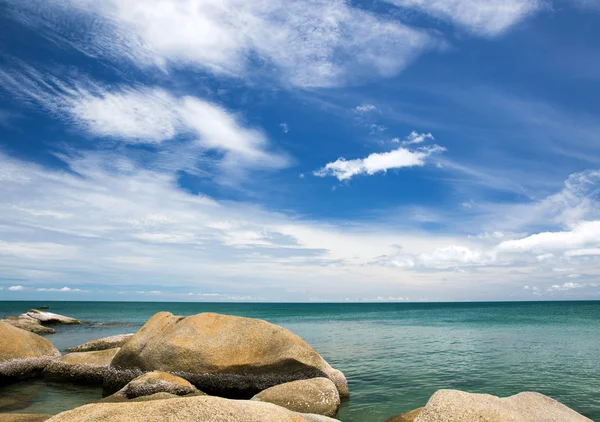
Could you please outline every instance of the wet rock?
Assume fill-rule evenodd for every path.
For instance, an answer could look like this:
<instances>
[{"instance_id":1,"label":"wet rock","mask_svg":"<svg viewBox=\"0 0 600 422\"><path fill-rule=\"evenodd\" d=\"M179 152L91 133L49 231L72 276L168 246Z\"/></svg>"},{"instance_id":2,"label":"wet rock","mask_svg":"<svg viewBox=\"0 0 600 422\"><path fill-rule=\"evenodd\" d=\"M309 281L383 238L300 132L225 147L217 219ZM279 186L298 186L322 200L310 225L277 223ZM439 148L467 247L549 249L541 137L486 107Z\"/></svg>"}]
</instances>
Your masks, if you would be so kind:
<instances>
[{"instance_id":1,"label":"wet rock","mask_svg":"<svg viewBox=\"0 0 600 422\"><path fill-rule=\"evenodd\" d=\"M335 384L327 378L314 378L307 380L300 380L278 385L264 390L253 397L252 400L272 403L297 412L318 414L331 417L336 415L340 405L340 398Z\"/></svg>"},{"instance_id":2,"label":"wet rock","mask_svg":"<svg viewBox=\"0 0 600 422\"><path fill-rule=\"evenodd\" d=\"M417 417L422 412L423 408L419 408L412 411L406 412L392 417L387 420L386 422L414 422Z\"/></svg>"},{"instance_id":3,"label":"wet rock","mask_svg":"<svg viewBox=\"0 0 600 422\"><path fill-rule=\"evenodd\" d=\"M502 398L485 394L475 394L454 390L438 390L429 400L414 422L474 422L560 422L592 422L592 421L564 405L542 394L531 392L520 393L506 398Z\"/></svg>"},{"instance_id":4,"label":"wet rock","mask_svg":"<svg viewBox=\"0 0 600 422\"><path fill-rule=\"evenodd\" d=\"M26 378L38 375L47 365L51 361L61 355L57 349L46 339L36 334L26 331L3 322L0 322L0 385Z\"/></svg>"},{"instance_id":5,"label":"wet rock","mask_svg":"<svg viewBox=\"0 0 600 422\"><path fill-rule=\"evenodd\" d=\"M296 413L274 404L245 400L231 400L218 397L204 396L196 396L198 397L166 399L138 402L116 403L99 403L86 405L57 415L48 420L52 422L107 421L114 422L169 422L192 421L217 422L335 422L335 420L324 416Z\"/></svg>"},{"instance_id":6,"label":"wet rock","mask_svg":"<svg viewBox=\"0 0 600 422\"><path fill-rule=\"evenodd\" d=\"M124 334L107 337L90 341L78 346L66 349L65 351L69 353L78 352L83 352L98 351L121 347L135 334L131 333L132 334Z\"/></svg>"},{"instance_id":7,"label":"wet rock","mask_svg":"<svg viewBox=\"0 0 600 422\"><path fill-rule=\"evenodd\" d=\"M81 321L74 318L68 317L54 313L41 311L36 309L33 309L24 314L30 317L39 320L43 324L66 324L70 325L77 324L81 324Z\"/></svg>"},{"instance_id":8,"label":"wet rock","mask_svg":"<svg viewBox=\"0 0 600 422\"><path fill-rule=\"evenodd\" d=\"M134 378L148 372L156 370L172 373L188 380L199 389L209 394L238 398L248 398L269 387L291 381L321 377L330 378L341 391L347 392L347 383L342 373L333 369L326 361L298 336L284 328L261 320L209 313L185 317L175 316L169 313L162 312L153 316L121 349L111 363L104 386L107 393L114 393Z\"/></svg>"},{"instance_id":9,"label":"wet rock","mask_svg":"<svg viewBox=\"0 0 600 422\"><path fill-rule=\"evenodd\" d=\"M120 349L115 348L101 351L70 353L50 362L43 371L44 378L53 381L63 381L90 384L102 384L110 362Z\"/></svg>"}]
</instances>

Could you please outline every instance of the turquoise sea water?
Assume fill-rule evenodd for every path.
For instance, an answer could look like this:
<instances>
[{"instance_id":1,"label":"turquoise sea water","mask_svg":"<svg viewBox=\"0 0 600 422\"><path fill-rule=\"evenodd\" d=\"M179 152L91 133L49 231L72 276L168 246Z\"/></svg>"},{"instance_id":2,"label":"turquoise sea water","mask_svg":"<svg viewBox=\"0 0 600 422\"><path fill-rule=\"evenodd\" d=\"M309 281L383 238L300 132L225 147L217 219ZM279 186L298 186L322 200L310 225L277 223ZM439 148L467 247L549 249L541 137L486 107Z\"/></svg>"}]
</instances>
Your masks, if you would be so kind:
<instances>
[{"instance_id":1,"label":"turquoise sea water","mask_svg":"<svg viewBox=\"0 0 600 422\"><path fill-rule=\"evenodd\" d=\"M343 405L337 418L346 422L384 421L387 417L422 406L436 389L449 388L507 396L523 391L537 391L553 397L592 419L600 422L600 302L472 303L437 304L275 304L183 303L49 302L43 302L54 312L74 317L92 323L80 326L58 327L57 334L46 336L61 350L95 338L136 331L150 316L159 311L169 311L179 315L188 315L207 311L261 318L288 328L302 337L335 367L343 371L349 380L351 399ZM13 412L56 413L101 398L101 389L31 381L0 389L0 406L9 406ZM18 314L43 304L39 302L0 302L0 317ZM7 397L19 398L17 404L7 405Z\"/></svg>"}]
</instances>

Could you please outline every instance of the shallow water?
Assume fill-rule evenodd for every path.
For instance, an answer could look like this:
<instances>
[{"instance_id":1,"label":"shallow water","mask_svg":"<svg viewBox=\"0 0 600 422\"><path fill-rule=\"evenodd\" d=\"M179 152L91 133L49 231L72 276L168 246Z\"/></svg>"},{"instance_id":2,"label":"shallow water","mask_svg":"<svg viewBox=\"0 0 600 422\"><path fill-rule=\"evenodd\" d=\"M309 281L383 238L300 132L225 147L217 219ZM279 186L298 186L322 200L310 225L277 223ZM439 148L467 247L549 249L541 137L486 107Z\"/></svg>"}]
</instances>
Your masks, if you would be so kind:
<instances>
[{"instance_id":1,"label":"shallow water","mask_svg":"<svg viewBox=\"0 0 600 422\"><path fill-rule=\"evenodd\" d=\"M172 303L44 302L54 312L78 318L92 323L79 326L57 327L57 333L46 337L62 350L95 338L136 331L154 312L169 311L182 316L207 311L261 318L288 328L302 337L335 367L343 371L350 381L351 399L343 405L338 418L344 422L384 421L387 417L422 406L436 389L449 388L506 396L522 391L539 391L562 402L594 420L600 420L600 302L487 303L432 304L283 304ZM36 382L17 383L0 391L0 397L17 396L24 397L21 409L12 408L12 412L56 413L101 398L101 389ZM43 304L38 302L0 302L0 316L15 315Z\"/></svg>"}]
</instances>

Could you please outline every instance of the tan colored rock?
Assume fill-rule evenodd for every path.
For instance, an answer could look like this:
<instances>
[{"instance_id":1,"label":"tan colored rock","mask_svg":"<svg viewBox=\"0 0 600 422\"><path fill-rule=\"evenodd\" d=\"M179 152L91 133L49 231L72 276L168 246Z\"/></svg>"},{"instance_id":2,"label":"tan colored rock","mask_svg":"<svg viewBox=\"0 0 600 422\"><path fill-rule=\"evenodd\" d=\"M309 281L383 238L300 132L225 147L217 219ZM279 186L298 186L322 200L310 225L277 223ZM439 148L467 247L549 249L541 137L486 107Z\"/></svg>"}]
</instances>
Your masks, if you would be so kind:
<instances>
[{"instance_id":1,"label":"tan colored rock","mask_svg":"<svg viewBox=\"0 0 600 422\"><path fill-rule=\"evenodd\" d=\"M53 415L35 414L0 414L0 422L42 422L50 419Z\"/></svg>"},{"instance_id":2,"label":"tan colored rock","mask_svg":"<svg viewBox=\"0 0 600 422\"><path fill-rule=\"evenodd\" d=\"M51 418L48 422L79 422L83 421L108 422L170 422L191 421L216 422L335 422L335 420L324 416L300 414L269 403L245 400L231 400L218 397L203 396L196 397L121 403L100 403L87 405L62 413Z\"/></svg>"},{"instance_id":3,"label":"tan colored rock","mask_svg":"<svg viewBox=\"0 0 600 422\"><path fill-rule=\"evenodd\" d=\"M107 337L90 341L78 346L66 349L65 351L69 353L80 352L100 351L115 348L120 348L135 334L131 333L129 334L124 334Z\"/></svg>"},{"instance_id":4,"label":"tan colored rock","mask_svg":"<svg viewBox=\"0 0 600 422\"><path fill-rule=\"evenodd\" d=\"M189 381L202 391L212 394L231 397L248 398L267 388L290 381L320 377L333 378L343 386L345 379L339 371L335 372L326 361L298 336L284 328L261 320L209 313L205 313L187 317L175 316L170 313L162 312L153 316L121 349L111 363L105 384L105 391L109 393L115 392L134 378L144 373L156 370L173 373Z\"/></svg>"},{"instance_id":5,"label":"tan colored rock","mask_svg":"<svg viewBox=\"0 0 600 422\"><path fill-rule=\"evenodd\" d=\"M542 394L531 392L520 393L506 398L502 398L485 394L473 394L455 390L438 390L430 399L425 407L414 422L563 422L592 422L592 421L564 405Z\"/></svg>"},{"instance_id":6,"label":"tan colored rock","mask_svg":"<svg viewBox=\"0 0 600 422\"><path fill-rule=\"evenodd\" d=\"M65 324L69 325L78 324L82 322L74 318L68 317L54 313L41 311L36 309L33 309L24 314L30 317L39 320L43 324Z\"/></svg>"},{"instance_id":7,"label":"tan colored rock","mask_svg":"<svg viewBox=\"0 0 600 422\"><path fill-rule=\"evenodd\" d=\"M33 333L40 334L51 334L55 333L55 330L49 327L46 327L41 324L39 320L30 317L24 314L19 317L10 316L4 319L0 320L13 326Z\"/></svg>"},{"instance_id":8,"label":"tan colored rock","mask_svg":"<svg viewBox=\"0 0 600 422\"><path fill-rule=\"evenodd\" d=\"M60 381L76 382L90 384L102 384L110 363L119 350L119 348L115 348L101 351L73 353L67 354L49 363L44 370L44 378L51 380Z\"/></svg>"},{"instance_id":9,"label":"tan colored rock","mask_svg":"<svg viewBox=\"0 0 600 422\"><path fill-rule=\"evenodd\" d=\"M43 370L50 361L60 356L58 350L46 339L36 334L32 333L2 322L0 322L0 385L9 382L37 375Z\"/></svg>"},{"instance_id":10,"label":"tan colored rock","mask_svg":"<svg viewBox=\"0 0 600 422\"><path fill-rule=\"evenodd\" d=\"M419 408L409 412L403 413L392 417L387 420L386 422L414 422L415 420L420 414L424 408Z\"/></svg>"},{"instance_id":11,"label":"tan colored rock","mask_svg":"<svg viewBox=\"0 0 600 422\"><path fill-rule=\"evenodd\" d=\"M180 396L198 392L195 386L184 379L166 372L158 371L153 371L136 378L129 383L114 395L119 396L129 399L134 399L141 396L147 396L159 393L168 393Z\"/></svg>"},{"instance_id":12,"label":"tan colored rock","mask_svg":"<svg viewBox=\"0 0 600 422\"><path fill-rule=\"evenodd\" d=\"M266 402L275 404L296 412L318 414L331 417L335 416L340 406L340 400L339 393L334 383L329 378L313 378L313 379L293 381L275 386L262 391L253 397L252 400Z\"/></svg>"}]
</instances>

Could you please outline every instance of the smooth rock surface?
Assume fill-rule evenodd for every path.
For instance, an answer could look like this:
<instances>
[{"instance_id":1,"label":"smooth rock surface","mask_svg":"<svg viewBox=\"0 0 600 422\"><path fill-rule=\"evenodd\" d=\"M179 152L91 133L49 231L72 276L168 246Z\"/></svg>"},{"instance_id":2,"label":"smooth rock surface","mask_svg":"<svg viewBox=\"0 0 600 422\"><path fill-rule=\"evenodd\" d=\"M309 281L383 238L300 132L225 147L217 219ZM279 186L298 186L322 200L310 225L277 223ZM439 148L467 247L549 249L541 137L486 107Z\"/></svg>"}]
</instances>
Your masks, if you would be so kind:
<instances>
[{"instance_id":1,"label":"smooth rock surface","mask_svg":"<svg viewBox=\"0 0 600 422\"><path fill-rule=\"evenodd\" d=\"M100 351L72 353L63 356L58 359L51 361L44 370L44 377L49 380L75 382L90 384L102 384L108 367L111 361L120 349L117 348Z\"/></svg>"},{"instance_id":2,"label":"smooth rock surface","mask_svg":"<svg viewBox=\"0 0 600 422\"><path fill-rule=\"evenodd\" d=\"M419 408L412 411L406 412L392 417L387 420L386 422L414 422L415 420L420 414L424 408Z\"/></svg>"},{"instance_id":3,"label":"smooth rock surface","mask_svg":"<svg viewBox=\"0 0 600 422\"><path fill-rule=\"evenodd\" d=\"M9 382L34 376L40 373L50 361L60 356L59 351L46 339L36 334L32 333L2 322L0 322L0 385Z\"/></svg>"},{"instance_id":4,"label":"smooth rock surface","mask_svg":"<svg viewBox=\"0 0 600 422\"><path fill-rule=\"evenodd\" d=\"M130 334L124 334L107 337L90 341L78 346L66 349L65 352L71 353L78 352L83 352L98 351L122 347L134 334L132 333Z\"/></svg>"},{"instance_id":5,"label":"smooth rock surface","mask_svg":"<svg viewBox=\"0 0 600 422\"><path fill-rule=\"evenodd\" d=\"M159 393L169 393L173 395L181 396L199 392L191 383L184 379L166 372L158 371L153 371L136 378L129 383L114 395L119 396L129 399L134 399L141 396L147 396Z\"/></svg>"},{"instance_id":6,"label":"smooth rock surface","mask_svg":"<svg viewBox=\"0 0 600 422\"><path fill-rule=\"evenodd\" d=\"M81 324L81 321L77 320L77 319L53 313L41 311L36 309L33 309L24 314L30 317L39 320L43 324L66 324L70 325L75 324Z\"/></svg>"},{"instance_id":7,"label":"smooth rock surface","mask_svg":"<svg viewBox=\"0 0 600 422\"><path fill-rule=\"evenodd\" d=\"M157 370L173 373L189 381L202 391L211 394L239 398L249 398L267 388L290 381L320 377L332 378L344 388L345 378L339 371L335 372L326 361L298 336L284 328L261 320L209 313L183 317L162 312L155 315L123 346L110 365L105 384L105 392L110 393L117 391L134 378L146 372Z\"/></svg>"},{"instance_id":8,"label":"smooth rock surface","mask_svg":"<svg viewBox=\"0 0 600 422\"><path fill-rule=\"evenodd\" d=\"M454 390L438 390L430 399L420 414L414 422L563 422L592 422L592 421L564 405L542 394L531 392L524 392L505 398L484 394L475 394Z\"/></svg>"},{"instance_id":9,"label":"smooth rock surface","mask_svg":"<svg viewBox=\"0 0 600 422\"><path fill-rule=\"evenodd\" d=\"M318 414L331 417L336 415L340 405L340 400L339 393L334 383L329 378L314 378L312 379L295 381L282 384L264 390L253 397L252 400L272 403L297 412Z\"/></svg>"},{"instance_id":10,"label":"smooth rock surface","mask_svg":"<svg viewBox=\"0 0 600 422\"><path fill-rule=\"evenodd\" d=\"M42 422L50 419L53 415L37 414L0 414L0 422Z\"/></svg>"},{"instance_id":11,"label":"smooth rock surface","mask_svg":"<svg viewBox=\"0 0 600 422\"><path fill-rule=\"evenodd\" d=\"M191 421L216 422L334 422L334 419L318 415L310 415L293 412L281 407L268 403L244 400L231 400L217 397L205 396L196 397L121 403L99 403L86 405L57 415L48 420L52 422L79 422L83 421L108 422L172 422Z\"/></svg>"},{"instance_id":12,"label":"smooth rock surface","mask_svg":"<svg viewBox=\"0 0 600 422\"><path fill-rule=\"evenodd\" d=\"M55 333L55 330L49 327L46 327L41 324L39 320L30 317L25 314L18 317L11 316L4 319L0 320L15 327L34 333L39 334L51 334Z\"/></svg>"}]
</instances>

